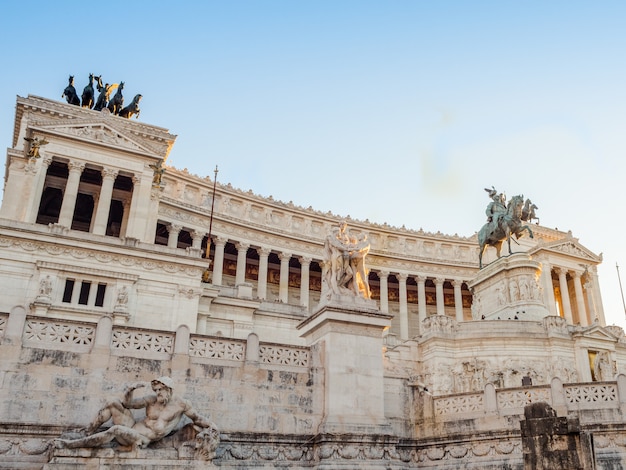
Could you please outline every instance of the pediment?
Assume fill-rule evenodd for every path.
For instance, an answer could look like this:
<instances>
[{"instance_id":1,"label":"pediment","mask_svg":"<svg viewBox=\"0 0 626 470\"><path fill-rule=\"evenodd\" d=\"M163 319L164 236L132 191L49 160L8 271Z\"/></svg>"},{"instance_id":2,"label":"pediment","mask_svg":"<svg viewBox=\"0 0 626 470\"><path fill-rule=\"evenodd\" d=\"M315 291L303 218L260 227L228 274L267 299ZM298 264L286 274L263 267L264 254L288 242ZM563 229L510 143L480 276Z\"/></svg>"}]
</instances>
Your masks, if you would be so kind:
<instances>
[{"instance_id":1,"label":"pediment","mask_svg":"<svg viewBox=\"0 0 626 470\"><path fill-rule=\"evenodd\" d=\"M619 340L615 335L605 328L597 324L592 325L587 327L582 327L578 330L578 334L582 336L586 339L615 342Z\"/></svg>"},{"instance_id":2,"label":"pediment","mask_svg":"<svg viewBox=\"0 0 626 470\"><path fill-rule=\"evenodd\" d=\"M47 125L43 124L35 124L30 128L39 130L49 134L54 134L69 137L73 139L86 141L113 148L127 150L138 153L145 154L158 158L160 157L157 151L144 145L129 137L123 130L119 129L107 122L91 122L74 123L63 124L57 123Z\"/></svg>"},{"instance_id":3,"label":"pediment","mask_svg":"<svg viewBox=\"0 0 626 470\"><path fill-rule=\"evenodd\" d=\"M577 239L571 238L554 241L547 244L543 244L535 249L532 254L543 251L547 251L552 253L564 255L581 260L585 260L595 264L602 262L602 257L595 254L579 243Z\"/></svg>"}]
</instances>

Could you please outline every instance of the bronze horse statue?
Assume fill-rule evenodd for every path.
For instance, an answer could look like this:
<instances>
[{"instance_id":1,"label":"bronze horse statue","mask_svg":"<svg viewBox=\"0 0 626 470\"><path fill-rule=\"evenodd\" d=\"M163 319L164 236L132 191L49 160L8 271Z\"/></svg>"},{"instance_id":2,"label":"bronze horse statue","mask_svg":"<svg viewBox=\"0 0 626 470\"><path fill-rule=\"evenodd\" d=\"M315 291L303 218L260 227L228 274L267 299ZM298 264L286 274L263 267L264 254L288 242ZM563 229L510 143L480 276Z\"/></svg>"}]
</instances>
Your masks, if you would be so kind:
<instances>
[{"instance_id":1,"label":"bronze horse statue","mask_svg":"<svg viewBox=\"0 0 626 470\"><path fill-rule=\"evenodd\" d=\"M136 114L138 119L140 112L139 106L139 102L143 96L141 94L137 94L133 99L131 103L126 107L120 110L119 115L120 117L129 118Z\"/></svg>"},{"instance_id":2,"label":"bronze horse statue","mask_svg":"<svg viewBox=\"0 0 626 470\"><path fill-rule=\"evenodd\" d=\"M61 97L65 97L68 103L74 105L80 105L80 100L76 92L74 85L74 76L69 75L69 81L68 85L65 89Z\"/></svg>"},{"instance_id":3,"label":"bronze horse statue","mask_svg":"<svg viewBox=\"0 0 626 470\"><path fill-rule=\"evenodd\" d=\"M531 222L534 220L538 221L535 223L539 224L539 219L536 215L536 210L539 209L530 199L526 199L526 201L522 210L521 220L524 221Z\"/></svg>"},{"instance_id":4,"label":"bronze horse statue","mask_svg":"<svg viewBox=\"0 0 626 470\"><path fill-rule=\"evenodd\" d=\"M478 233L479 251L479 267L482 268L482 257L487 246L491 246L496 247L497 257L500 258L502 244L506 240L508 244L509 254L512 254L511 245L511 235L515 235L516 238L520 238L526 230L531 238L534 237L532 231L529 226L523 224L522 215L522 207L524 203L524 197L519 195L511 198L507 206L506 212L497 213L493 221L487 223L482 227Z\"/></svg>"},{"instance_id":5,"label":"bronze horse statue","mask_svg":"<svg viewBox=\"0 0 626 470\"><path fill-rule=\"evenodd\" d=\"M106 108L109 101L111 92L117 88L119 84L115 84L109 85L107 82L104 86L102 82L101 76L95 77L97 89L99 93L96 103L93 109L97 111L101 111L102 109Z\"/></svg>"},{"instance_id":6,"label":"bronze horse statue","mask_svg":"<svg viewBox=\"0 0 626 470\"><path fill-rule=\"evenodd\" d=\"M91 109L94 104L94 90L93 86L94 74L90 72L89 77L89 81L88 85L84 89L82 95L82 106Z\"/></svg>"},{"instance_id":7,"label":"bronze horse statue","mask_svg":"<svg viewBox=\"0 0 626 470\"><path fill-rule=\"evenodd\" d=\"M124 99L122 93L124 86L124 81L120 82L120 83L116 92L112 99L110 101L107 107L112 114L117 115L121 111L123 104Z\"/></svg>"}]
</instances>

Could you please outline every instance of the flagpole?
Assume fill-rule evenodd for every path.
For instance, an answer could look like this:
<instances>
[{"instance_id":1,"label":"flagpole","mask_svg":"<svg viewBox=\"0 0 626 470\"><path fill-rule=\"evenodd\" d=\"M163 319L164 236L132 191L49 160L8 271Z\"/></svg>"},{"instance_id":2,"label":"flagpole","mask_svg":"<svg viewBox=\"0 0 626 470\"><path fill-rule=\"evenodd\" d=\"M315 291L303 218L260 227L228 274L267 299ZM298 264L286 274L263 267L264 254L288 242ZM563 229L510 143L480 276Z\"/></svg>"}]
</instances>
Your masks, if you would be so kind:
<instances>
[{"instance_id":1,"label":"flagpole","mask_svg":"<svg viewBox=\"0 0 626 470\"><path fill-rule=\"evenodd\" d=\"M621 279L619 271L619 267L617 263L616 262L616 267L620 289L622 300L625 316L626 314L626 304L624 300L624 295L622 286Z\"/></svg>"},{"instance_id":2,"label":"flagpole","mask_svg":"<svg viewBox=\"0 0 626 470\"><path fill-rule=\"evenodd\" d=\"M210 255L211 242L212 228L214 208L216 191L216 187L218 170L217 164L214 171L214 180L212 202L211 207L209 229L207 243L205 254L205 259L209 260L209 264L206 269L203 273L202 279L204 282L208 282L210 263L209 257Z\"/></svg>"}]
</instances>

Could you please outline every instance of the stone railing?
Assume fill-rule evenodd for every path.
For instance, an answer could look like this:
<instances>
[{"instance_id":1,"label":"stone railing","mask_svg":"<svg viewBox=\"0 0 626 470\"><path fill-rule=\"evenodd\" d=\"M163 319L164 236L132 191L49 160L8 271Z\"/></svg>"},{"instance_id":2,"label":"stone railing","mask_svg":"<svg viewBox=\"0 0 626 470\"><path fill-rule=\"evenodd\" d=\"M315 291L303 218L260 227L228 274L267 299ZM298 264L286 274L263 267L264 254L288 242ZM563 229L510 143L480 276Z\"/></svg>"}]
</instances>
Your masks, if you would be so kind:
<instances>
[{"instance_id":1,"label":"stone railing","mask_svg":"<svg viewBox=\"0 0 626 470\"><path fill-rule=\"evenodd\" d=\"M424 414L426 418L430 417L437 421L456 421L460 419L471 419L488 415L499 416L523 415L525 406L532 403L543 402L550 404L559 414L587 410L603 410L626 411L626 375L619 374L615 382L603 382L563 384L559 378L553 378L550 385L534 386L505 389L496 389L493 384L487 384L482 392L457 394L451 395L431 397L424 402Z\"/></svg>"},{"instance_id":2,"label":"stone railing","mask_svg":"<svg viewBox=\"0 0 626 470\"><path fill-rule=\"evenodd\" d=\"M169 360L176 356L188 356L192 362L257 362L261 367L296 368L308 368L310 363L310 348L282 344L260 343L256 334L250 334L247 339L233 339L190 334L188 327L183 325L173 332L114 326L110 317L106 316L101 317L98 323L89 323L27 315L25 309L17 308L10 315L0 315L0 343L5 344L13 344L27 347L67 351L79 353L99 353L157 360Z\"/></svg>"}]
</instances>

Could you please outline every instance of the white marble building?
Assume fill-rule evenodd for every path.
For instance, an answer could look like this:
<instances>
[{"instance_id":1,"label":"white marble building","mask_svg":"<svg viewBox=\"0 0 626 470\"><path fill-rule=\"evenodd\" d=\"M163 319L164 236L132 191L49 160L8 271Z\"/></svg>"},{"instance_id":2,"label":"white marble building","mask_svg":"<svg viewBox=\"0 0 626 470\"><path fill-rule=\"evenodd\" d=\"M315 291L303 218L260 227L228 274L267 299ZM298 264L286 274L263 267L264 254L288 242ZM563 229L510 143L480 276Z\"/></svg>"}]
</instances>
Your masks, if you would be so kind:
<instances>
[{"instance_id":1,"label":"white marble building","mask_svg":"<svg viewBox=\"0 0 626 470\"><path fill-rule=\"evenodd\" d=\"M626 458L626 441L618 437L626 428L626 342L622 329L606 325L596 272L602 258L588 250L572 235L532 224L535 237L520 239L516 254L496 261L491 249L486 254L487 266L479 271L477 237L448 236L347 219L351 231L367 236L372 246L366 259L373 309L321 305L324 238L342 217L262 197L167 165L167 157L177 137L159 127L34 96L17 98L14 136L7 153L4 193L0 214L0 391L0 457L42 468L44 440L70 427L82 425L111 391L118 392L125 382L166 374L180 382L180 390L214 418L223 434L215 465L272 468L276 459L293 468L381 468L501 468L502 463L523 469L519 423L526 403L548 401L560 416L577 414L586 431L594 435L597 467ZM349 466L358 453L359 466Z\"/></svg>"}]
</instances>

